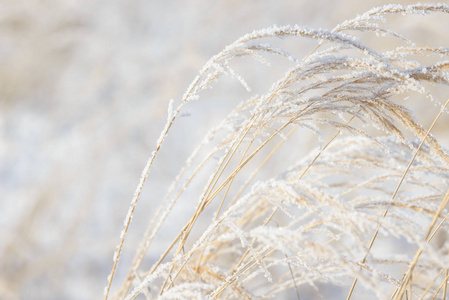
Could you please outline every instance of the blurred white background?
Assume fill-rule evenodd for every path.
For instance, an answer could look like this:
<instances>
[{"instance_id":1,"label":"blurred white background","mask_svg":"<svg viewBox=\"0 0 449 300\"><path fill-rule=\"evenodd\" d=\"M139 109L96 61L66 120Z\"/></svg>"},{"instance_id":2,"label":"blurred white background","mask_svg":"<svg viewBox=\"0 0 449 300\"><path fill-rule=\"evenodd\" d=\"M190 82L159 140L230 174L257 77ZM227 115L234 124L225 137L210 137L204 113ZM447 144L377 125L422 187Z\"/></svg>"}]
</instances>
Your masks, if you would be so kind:
<instances>
[{"instance_id":1,"label":"blurred white background","mask_svg":"<svg viewBox=\"0 0 449 300\"><path fill-rule=\"evenodd\" d=\"M98 299L102 297L106 279L112 267L112 256L119 239L127 209L143 168L165 123L169 99L179 100L190 82L208 59L227 45L246 33L275 24L280 25L294 24L328 29L373 7L389 3L385 1L284 0L220 1L194 0L190 1L98 0L1 0L0 8L0 299ZM209 105L206 97L198 107L192 107L193 115L178 129L179 139L168 143L166 154L159 159L139 204L118 270L118 277L125 271L155 207L184 160L208 127L217 122L220 114L239 102L215 95L216 99ZM437 40L447 42L447 30L437 30L439 25L426 19L413 30L423 44ZM247 96L247 92L236 82L224 86L236 99ZM299 49L296 54L306 53L312 49ZM250 82L257 91L257 79ZM393 1L402 4L415 3L410 1ZM407 23L397 23L399 27L408 27Z\"/></svg>"}]
</instances>

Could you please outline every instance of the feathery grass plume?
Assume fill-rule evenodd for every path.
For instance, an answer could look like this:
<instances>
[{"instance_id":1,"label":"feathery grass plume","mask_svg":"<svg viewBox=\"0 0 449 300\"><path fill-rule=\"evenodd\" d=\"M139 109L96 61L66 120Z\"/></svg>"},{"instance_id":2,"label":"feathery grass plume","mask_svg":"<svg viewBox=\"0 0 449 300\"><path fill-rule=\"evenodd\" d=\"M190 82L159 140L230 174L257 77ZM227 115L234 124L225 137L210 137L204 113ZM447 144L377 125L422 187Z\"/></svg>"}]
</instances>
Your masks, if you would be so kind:
<instances>
[{"instance_id":1,"label":"feathery grass plume","mask_svg":"<svg viewBox=\"0 0 449 300\"><path fill-rule=\"evenodd\" d=\"M107 298L129 226L146 179L170 129L188 103L199 98L200 93L225 75L235 78L250 92L247 82L230 66L236 58L251 57L265 64L273 56L285 57L292 65L264 94L257 94L240 103L218 126L210 130L179 173L154 217L138 249L125 281L115 294L115 299L133 299L141 293L148 299L201 299L205 298L246 299L309 295L329 297L329 289L334 297L351 297L356 293L367 292L378 299L393 298L441 297L446 294L449 263L447 256L449 248L445 233L448 229L446 205L449 193L449 153L430 132L440 116L447 122L446 103L432 92L449 84L449 49L415 45L410 39L384 26L387 16L394 14L410 15L414 14L449 13L449 6L444 4L418 4L406 6L389 5L373 9L330 30L318 30L296 26L275 26L245 35L210 59L189 87L176 109L169 108L168 121L144 170L130 207L106 291ZM305 143L296 132L303 129L311 129L321 141L321 147L306 156L278 157L291 167L278 175L266 169L268 161L279 155L281 145L291 145L292 154ZM156 259L152 248L170 214L177 207L186 207L186 222ZM266 40L285 37L314 39L318 46L302 59L282 49L266 44ZM429 128L420 124L412 108L404 106L404 99L410 96L434 104L433 123ZM394 46L386 50L368 46L356 35L363 32L376 34L380 45L385 38L394 40ZM423 66L421 57L433 59L432 63ZM270 175L256 181L261 173Z\"/></svg>"}]
</instances>

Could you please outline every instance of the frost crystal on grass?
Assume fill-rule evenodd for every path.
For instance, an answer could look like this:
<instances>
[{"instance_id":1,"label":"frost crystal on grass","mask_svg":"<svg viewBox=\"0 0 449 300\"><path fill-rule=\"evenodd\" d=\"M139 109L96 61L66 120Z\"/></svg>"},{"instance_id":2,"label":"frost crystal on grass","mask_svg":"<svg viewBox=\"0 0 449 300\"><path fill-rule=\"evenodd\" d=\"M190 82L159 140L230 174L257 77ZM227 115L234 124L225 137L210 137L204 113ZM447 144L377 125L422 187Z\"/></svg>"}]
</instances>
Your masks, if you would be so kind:
<instances>
[{"instance_id":1,"label":"frost crystal on grass","mask_svg":"<svg viewBox=\"0 0 449 300\"><path fill-rule=\"evenodd\" d=\"M449 154L431 132L439 118L447 118L447 99L438 99L435 89L449 86L448 61L443 60L422 64L422 57L447 58L448 48L416 45L405 36L387 27L389 14L449 14L449 6L442 4L418 4L409 6L388 5L373 9L330 30L291 26L273 26L244 35L208 61L187 90L177 108L170 102L167 122L144 170L127 215L109 284L114 274L128 228L143 186L155 159L171 128L185 106L226 75L236 79L250 92L247 82L230 63L246 57L264 63L270 63L270 56L278 56L290 63L284 75L265 87L267 92L244 99L224 120L211 130L189 158L170 188L166 198L153 219L117 298L132 299L152 284L146 295L159 299L204 298L243 299L277 297L284 291L294 298L304 288L318 288L319 284L342 286L351 297L352 287L383 298L401 299L409 287L416 295L438 297L446 282L448 242L445 204L449 196ZM152 242L161 231L171 212L182 205L191 209L178 233L150 268L142 261L152 253ZM318 46L303 59L265 41L276 38L312 39ZM408 96L436 104L432 125L420 125L415 112L405 106ZM302 129L309 129L316 137L317 147L304 157L293 151L287 155L281 154L283 144L299 150L304 144ZM389 49L365 44L360 32L374 35L379 43L390 37L400 44ZM267 169L271 159L285 166L283 173ZM434 239L430 232L440 232L441 236ZM141 281L136 274L144 274Z\"/></svg>"}]
</instances>

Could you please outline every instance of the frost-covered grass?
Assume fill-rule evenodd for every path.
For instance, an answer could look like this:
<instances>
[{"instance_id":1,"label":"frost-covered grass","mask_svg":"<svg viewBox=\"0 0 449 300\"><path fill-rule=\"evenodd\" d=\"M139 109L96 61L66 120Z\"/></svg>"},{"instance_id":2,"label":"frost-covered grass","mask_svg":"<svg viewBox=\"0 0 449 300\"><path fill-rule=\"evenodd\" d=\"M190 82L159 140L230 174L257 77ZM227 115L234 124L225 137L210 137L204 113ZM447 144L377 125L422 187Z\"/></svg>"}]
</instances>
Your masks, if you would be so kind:
<instances>
[{"instance_id":1,"label":"frost-covered grass","mask_svg":"<svg viewBox=\"0 0 449 300\"><path fill-rule=\"evenodd\" d=\"M447 124L449 48L423 46L388 28L388 17L398 14L405 20L412 15L422 15L426 18L449 13L449 5L418 4L409 6L389 5L373 9L330 30L305 28L298 26L275 26L250 33L240 38L209 60L189 87L179 103L171 103L168 110L168 120L144 169L128 211L106 290L106 298L132 299L137 296L152 299L200 299L207 298L242 299L265 298L357 298L361 296L382 299L445 298L449 273L446 205L449 200L449 153L430 132L439 123ZM245 59L267 63L280 57L290 64L286 73L266 87L265 93L251 95L209 132L193 152L169 188L166 197L153 217L130 266L123 283L113 281L131 221L147 178L151 180L150 170L157 159L172 128L193 101L201 101L205 89L217 86L225 75L236 79L250 92L250 86L238 72L238 64ZM306 57L297 57L294 50L287 51L272 45L279 38L316 41L316 46ZM317 147L307 155L295 155L295 148L303 147L305 129L317 135ZM171 212L181 217L170 220L179 228L164 248L153 243L157 238L171 236L166 227ZM409 110L409 101L426 102L427 112ZM277 174L267 167L272 159L287 167ZM371 33L378 36L374 45L367 45L363 38ZM434 121L423 125L419 120L423 112ZM289 147L289 156L282 152L282 147Z\"/></svg>"}]
</instances>

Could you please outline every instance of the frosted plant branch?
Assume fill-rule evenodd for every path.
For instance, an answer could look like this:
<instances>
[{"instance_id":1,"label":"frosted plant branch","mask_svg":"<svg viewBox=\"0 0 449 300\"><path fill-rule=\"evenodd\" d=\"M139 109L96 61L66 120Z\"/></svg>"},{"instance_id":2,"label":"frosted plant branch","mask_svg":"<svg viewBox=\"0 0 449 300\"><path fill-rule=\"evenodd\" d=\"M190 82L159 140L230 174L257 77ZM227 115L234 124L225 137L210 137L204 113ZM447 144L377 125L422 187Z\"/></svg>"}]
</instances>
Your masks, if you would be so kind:
<instances>
[{"instance_id":1,"label":"frosted plant branch","mask_svg":"<svg viewBox=\"0 0 449 300\"><path fill-rule=\"evenodd\" d=\"M433 228L432 237L448 229L443 202L449 186L449 153L440 144L438 137L430 134L435 122L428 129L420 123L421 113L402 100L411 96L439 109L438 118L448 117L437 91L449 87L449 48L423 46L389 27L387 15L426 15L437 12L448 15L449 7L444 4L417 4L408 6L388 5L373 9L330 30L308 28L297 26L274 26L242 36L208 61L188 88L176 110L170 109L169 118L143 173L131 203L107 288L108 293L133 213L152 165L172 125L188 103L200 99L200 93L227 75L239 82L251 93L249 78L243 77L236 59L252 59L272 67L270 58L274 56L284 59L289 65L285 72L259 95L253 95L245 100L208 134L191 155L171 186L137 251L130 271L116 297L130 299L145 291L148 298L234 298L277 297L282 291L317 287L318 283L349 287L348 278L357 277L361 287L384 299L392 288L400 284L399 297L409 285L415 294L433 293L436 298L444 283L420 281L410 275L416 270L438 279L449 264L443 253L448 250L448 243L432 244L423 240L425 229ZM165 223L170 221L170 212L183 205L190 205L193 211L182 228L161 252L160 258L149 268L143 263ZM319 45L304 58L269 43L277 38L312 39ZM388 253L369 252L378 236L402 241L411 247L420 247L419 255L393 249ZM296 150L303 147L302 130L309 130L318 140L318 147L307 156L293 158ZM359 39L359 32L372 33L378 43L390 38L398 43L386 50L379 50L376 44L369 46ZM402 273L386 273L383 267L390 265L398 269L408 262L412 266L402 281ZM266 169L268 159L289 167L278 175ZM291 150L291 156L282 157L281 145ZM432 62L422 63L423 57Z\"/></svg>"}]
</instances>

